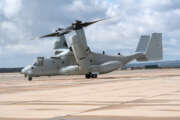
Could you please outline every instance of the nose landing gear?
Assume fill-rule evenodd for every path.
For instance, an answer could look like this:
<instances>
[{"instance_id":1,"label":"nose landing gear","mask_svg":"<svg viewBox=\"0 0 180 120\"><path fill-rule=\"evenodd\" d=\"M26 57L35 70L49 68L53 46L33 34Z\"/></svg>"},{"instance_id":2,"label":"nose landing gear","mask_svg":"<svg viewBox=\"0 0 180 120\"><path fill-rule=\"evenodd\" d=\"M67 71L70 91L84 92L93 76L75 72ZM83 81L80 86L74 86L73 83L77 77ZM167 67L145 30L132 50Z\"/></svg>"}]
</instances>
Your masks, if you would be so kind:
<instances>
[{"instance_id":1,"label":"nose landing gear","mask_svg":"<svg viewBox=\"0 0 180 120\"><path fill-rule=\"evenodd\" d=\"M25 79L27 76L27 74L24 74Z\"/></svg>"}]
</instances>

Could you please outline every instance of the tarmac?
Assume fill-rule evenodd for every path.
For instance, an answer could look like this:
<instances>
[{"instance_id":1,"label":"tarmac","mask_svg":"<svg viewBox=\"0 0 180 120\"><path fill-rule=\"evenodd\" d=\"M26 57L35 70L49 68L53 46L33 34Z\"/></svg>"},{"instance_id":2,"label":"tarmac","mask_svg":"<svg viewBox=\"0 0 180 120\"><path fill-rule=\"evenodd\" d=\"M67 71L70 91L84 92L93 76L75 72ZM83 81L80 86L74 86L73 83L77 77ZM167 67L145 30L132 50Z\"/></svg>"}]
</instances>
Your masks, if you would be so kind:
<instances>
[{"instance_id":1,"label":"tarmac","mask_svg":"<svg viewBox=\"0 0 180 120\"><path fill-rule=\"evenodd\" d=\"M180 120L180 69L157 69L153 70L129 70L117 71L107 74L101 75L96 79L86 79L82 76L78 75L74 76L66 76L44 77L35 78L30 82L26 80L22 74L16 73L4 73L0 74L0 120Z\"/></svg>"}]
</instances>

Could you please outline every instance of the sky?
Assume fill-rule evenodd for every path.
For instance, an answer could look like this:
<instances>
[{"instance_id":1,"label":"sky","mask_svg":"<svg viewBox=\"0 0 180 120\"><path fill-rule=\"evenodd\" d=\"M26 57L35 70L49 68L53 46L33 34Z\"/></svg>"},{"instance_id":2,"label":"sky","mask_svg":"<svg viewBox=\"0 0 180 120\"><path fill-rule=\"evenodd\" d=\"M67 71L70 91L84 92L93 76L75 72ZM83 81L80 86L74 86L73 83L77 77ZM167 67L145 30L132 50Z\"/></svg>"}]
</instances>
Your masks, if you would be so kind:
<instances>
[{"instance_id":1,"label":"sky","mask_svg":"<svg viewBox=\"0 0 180 120\"><path fill-rule=\"evenodd\" d=\"M101 52L105 50L107 54L116 54L119 52L124 55L132 54L135 50L140 36L145 34L149 35L154 32L158 32L163 33L163 44L164 60L173 60L180 59L180 0L0 0L0 67L18 67L25 66L32 63L37 56L43 56L48 57L53 56L53 44L57 38L39 39L31 40L34 38L55 31L56 28L69 26L73 22L76 20L88 21L113 17L111 19L95 24L85 29L88 44L93 52ZM66 37L68 40L72 33Z\"/></svg>"}]
</instances>

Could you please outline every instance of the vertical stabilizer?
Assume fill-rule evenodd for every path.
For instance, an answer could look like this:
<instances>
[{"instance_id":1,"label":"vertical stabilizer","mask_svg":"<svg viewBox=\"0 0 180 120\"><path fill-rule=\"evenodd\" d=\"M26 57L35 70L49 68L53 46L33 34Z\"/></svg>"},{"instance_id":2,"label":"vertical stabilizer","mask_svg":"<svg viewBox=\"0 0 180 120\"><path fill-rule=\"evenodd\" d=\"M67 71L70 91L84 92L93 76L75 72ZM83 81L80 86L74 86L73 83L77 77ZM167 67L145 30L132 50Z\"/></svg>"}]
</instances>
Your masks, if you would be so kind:
<instances>
[{"instance_id":1,"label":"vertical stabilizer","mask_svg":"<svg viewBox=\"0 0 180 120\"><path fill-rule=\"evenodd\" d=\"M140 38L138 45L136 49L136 52L145 52L147 49L149 44L150 38L150 36L148 35L142 35Z\"/></svg>"},{"instance_id":2,"label":"vertical stabilizer","mask_svg":"<svg viewBox=\"0 0 180 120\"><path fill-rule=\"evenodd\" d=\"M148 61L152 60L150 61L161 60L163 57L162 42L162 33L152 33L151 39L150 36L144 35L146 36L141 36L141 37L136 50L137 53L142 53L145 55L143 56L142 56L136 59L138 61Z\"/></svg>"},{"instance_id":3,"label":"vertical stabilizer","mask_svg":"<svg viewBox=\"0 0 180 120\"><path fill-rule=\"evenodd\" d=\"M149 61L150 60L161 60L163 58L162 43L162 33L153 33L151 39L151 40L147 49L146 55Z\"/></svg>"}]
</instances>

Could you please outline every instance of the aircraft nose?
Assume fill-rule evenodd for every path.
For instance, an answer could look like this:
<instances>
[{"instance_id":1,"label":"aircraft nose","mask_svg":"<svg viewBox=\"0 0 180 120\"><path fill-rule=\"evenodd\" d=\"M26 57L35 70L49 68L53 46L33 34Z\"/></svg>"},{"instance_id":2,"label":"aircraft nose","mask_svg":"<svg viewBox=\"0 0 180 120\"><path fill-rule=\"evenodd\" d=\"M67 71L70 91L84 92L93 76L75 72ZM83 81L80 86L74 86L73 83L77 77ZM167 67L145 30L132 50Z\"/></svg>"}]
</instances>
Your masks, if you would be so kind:
<instances>
[{"instance_id":1,"label":"aircraft nose","mask_svg":"<svg viewBox=\"0 0 180 120\"><path fill-rule=\"evenodd\" d=\"M33 66L30 65L25 67L21 70L22 75L23 74L30 74L31 68Z\"/></svg>"},{"instance_id":2,"label":"aircraft nose","mask_svg":"<svg viewBox=\"0 0 180 120\"><path fill-rule=\"evenodd\" d=\"M24 67L21 71L21 74L25 74L25 69Z\"/></svg>"}]
</instances>

